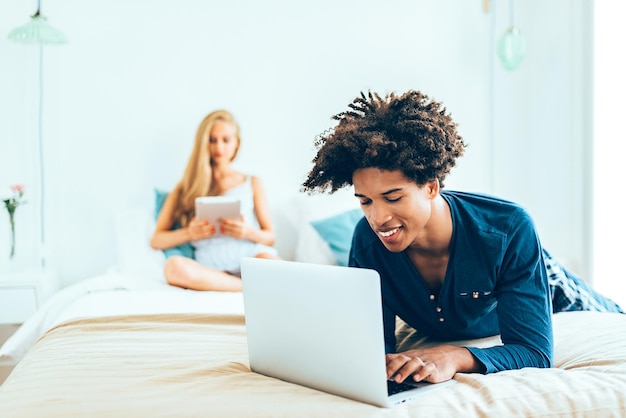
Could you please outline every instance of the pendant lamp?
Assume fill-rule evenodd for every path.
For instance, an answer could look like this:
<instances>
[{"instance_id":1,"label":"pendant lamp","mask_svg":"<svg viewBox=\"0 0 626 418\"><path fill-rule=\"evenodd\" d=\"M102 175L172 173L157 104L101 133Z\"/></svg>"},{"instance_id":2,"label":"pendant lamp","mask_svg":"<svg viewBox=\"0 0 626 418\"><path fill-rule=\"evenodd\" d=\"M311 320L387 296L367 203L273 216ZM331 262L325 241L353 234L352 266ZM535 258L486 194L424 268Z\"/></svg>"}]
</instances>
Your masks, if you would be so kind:
<instances>
[{"instance_id":1,"label":"pendant lamp","mask_svg":"<svg viewBox=\"0 0 626 418\"><path fill-rule=\"evenodd\" d=\"M31 16L31 20L25 24L14 29L8 34L8 38L12 41L25 44L62 44L67 42L65 35L60 31L49 24L44 16L40 12L40 0L38 0L36 13Z\"/></svg>"},{"instance_id":2,"label":"pendant lamp","mask_svg":"<svg viewBox=\"0 0 626 418\"><path fill-rule=\"evenodd\" d=\"M515 25L513 15L513 8L514 10L513 0L510 0L510 27L505 32L499 40L497 46L497 54L504 68L509 71L514 71L520 66L524 59L526 54L526 41L521 32L520 28Z\"/></svg>"}]
</instances>

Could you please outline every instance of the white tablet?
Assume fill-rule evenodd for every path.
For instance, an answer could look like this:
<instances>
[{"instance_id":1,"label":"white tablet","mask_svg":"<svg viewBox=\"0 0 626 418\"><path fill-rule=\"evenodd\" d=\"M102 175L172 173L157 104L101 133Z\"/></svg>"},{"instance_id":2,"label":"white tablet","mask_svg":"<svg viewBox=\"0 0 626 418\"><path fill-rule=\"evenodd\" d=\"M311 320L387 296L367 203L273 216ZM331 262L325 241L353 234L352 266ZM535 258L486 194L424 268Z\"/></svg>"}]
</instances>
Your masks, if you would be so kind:
<instances>
[{"instance_id":1,"label":"white tablet","mask_svg":"<svg viewBox=\"0 0 626 418\"><path fill-rule=\"evenodd\" d=\"M195 198L196 217L201 220L207 220L211 223L217 226L220 219L238 219L240 215L240 201L237 197L221 196L204 196Z\"/></svg>"}]
</instances>

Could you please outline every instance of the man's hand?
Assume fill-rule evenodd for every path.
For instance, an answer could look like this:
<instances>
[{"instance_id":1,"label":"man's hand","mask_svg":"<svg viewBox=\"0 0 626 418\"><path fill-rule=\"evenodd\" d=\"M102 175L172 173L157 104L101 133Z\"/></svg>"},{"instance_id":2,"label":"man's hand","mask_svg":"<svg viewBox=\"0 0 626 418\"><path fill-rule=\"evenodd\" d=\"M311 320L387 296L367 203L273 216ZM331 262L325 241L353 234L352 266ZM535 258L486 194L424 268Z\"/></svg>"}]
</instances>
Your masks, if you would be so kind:
<instances>
[{"instance_id":1,"label":"man's hand","mask_svg":"<svg viewBox=\"0 0 626 418\"><path fill-rule=\"evenodd\" d=\"M457 372L475 372L480 369L480 365L473 356L466 348L449 345L443 345L430 348L411 350L400 353L386 355L387 377L399 383L405 381L408 377L415 381L425 381L433 383L438 383L452 379Z\"/></svg>"}]
</instances>

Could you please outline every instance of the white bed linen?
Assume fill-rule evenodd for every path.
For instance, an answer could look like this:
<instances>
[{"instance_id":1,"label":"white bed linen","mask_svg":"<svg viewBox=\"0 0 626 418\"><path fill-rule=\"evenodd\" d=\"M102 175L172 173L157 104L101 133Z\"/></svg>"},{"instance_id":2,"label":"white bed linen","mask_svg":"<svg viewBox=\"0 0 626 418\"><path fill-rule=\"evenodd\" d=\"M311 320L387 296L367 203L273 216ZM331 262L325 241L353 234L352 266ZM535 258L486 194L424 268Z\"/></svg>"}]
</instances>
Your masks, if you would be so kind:
<instances>
[{"instance_id":1,"label":"white bed linen","mask_svg":"<svg viewBox=\"0 0 626 418\"><path fill-rule=\"evenodd\" d=\"M63 289L55 294L4 343L0 350L0 360L17 363L35 342L50 329L57 325L72 319L88 317L97 317L142 314L173 313L194 313L243 314L243 299L241 293L225 292L204 292L187 290L169 285L165 282L150 280L133 275L122 274L113 270L102 275L87 279Z\"/></svg>"},{"instance_id":2,"label":"white bed linen","mask_svg":"<svg viewBox=\"0 0 626 418\"><path fill-rule=\"evenodd\" d=\"M63 323L49 331L31 348L0 389L0 418L58 417L123 418L148 417L152 418L213 417L340 418L507 417L626 417L626 315L589 312L569 312L554 315L555 367L551 369L524 368L485 375L477 373L459 373L454 377L456 384L392 408L380 408L255 373L249 367L244 317L240 315L185 314L135 315L80 319ZM346 347L347 356L352 348Z\"/></svg>"}]
</instances>

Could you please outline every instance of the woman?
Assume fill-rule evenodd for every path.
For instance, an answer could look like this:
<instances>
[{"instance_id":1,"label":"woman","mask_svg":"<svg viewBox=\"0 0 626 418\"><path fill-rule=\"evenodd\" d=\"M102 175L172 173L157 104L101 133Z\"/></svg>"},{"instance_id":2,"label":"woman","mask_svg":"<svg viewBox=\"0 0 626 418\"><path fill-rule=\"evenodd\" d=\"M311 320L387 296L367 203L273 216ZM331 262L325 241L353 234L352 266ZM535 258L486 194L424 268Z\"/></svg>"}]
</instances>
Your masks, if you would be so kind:
<instances>
[{"instance_id":1,"label":"woman","mask_svg":"<svg viewBox=\"0 0 626 418\"><path fill-rule=\"evenodd\" d=\"M259 178L235 170L231 164L240 148L240 129L232 114L224 110L217 110L205 117L198 128L193 149L182 179L164 201L151 242L154 249L167 249L189 242L194 248L194 259L178 255L168 257L164 267L164 274L168 283L185 288L198 290L241 291L242 287L239 270L241 257L256 257L277 258L276 250L272 247L274 239L270 213L263 185ZM238 219L223 219L218 226L195 217L195 198L201 196L233 196L240 199L242 216Z\"/></svg>"},{"instance_id":2,"label":"woman","mask_svg":"<svg viewBox=\"0 0 626 418\"><path fill-rule=\"evenodd\" d=\"M418 91L409 91L399 96L392 94L383 97L372 93L355 98L348 111L336 115L338 126L317 141L318 150L313 167L303 185L303 191L334 191L352 184L365 216L355 227L349 261L350 266L376 269L381 277L388 377L400 383L408 378L418 381L440 382L450 379L458 372L476 372L487 373L526 367L551 367L553 360L552 310L553 276L574 289L599 303L597 310L621 312L617 305L580 284L575 277L556 269L556 264L543 249L531 217L520 205L491 196L453 191L443 191L444 180L466 147L455 123L442 105ZM396 316L431 341L427 346L396 353ZM500 335L502 345L486 348L462 347L444 342L482 338ZM589 305L573 304L575 310ZM568 307L560 298L559 307Z\"/></svg>"}]
</instances>

